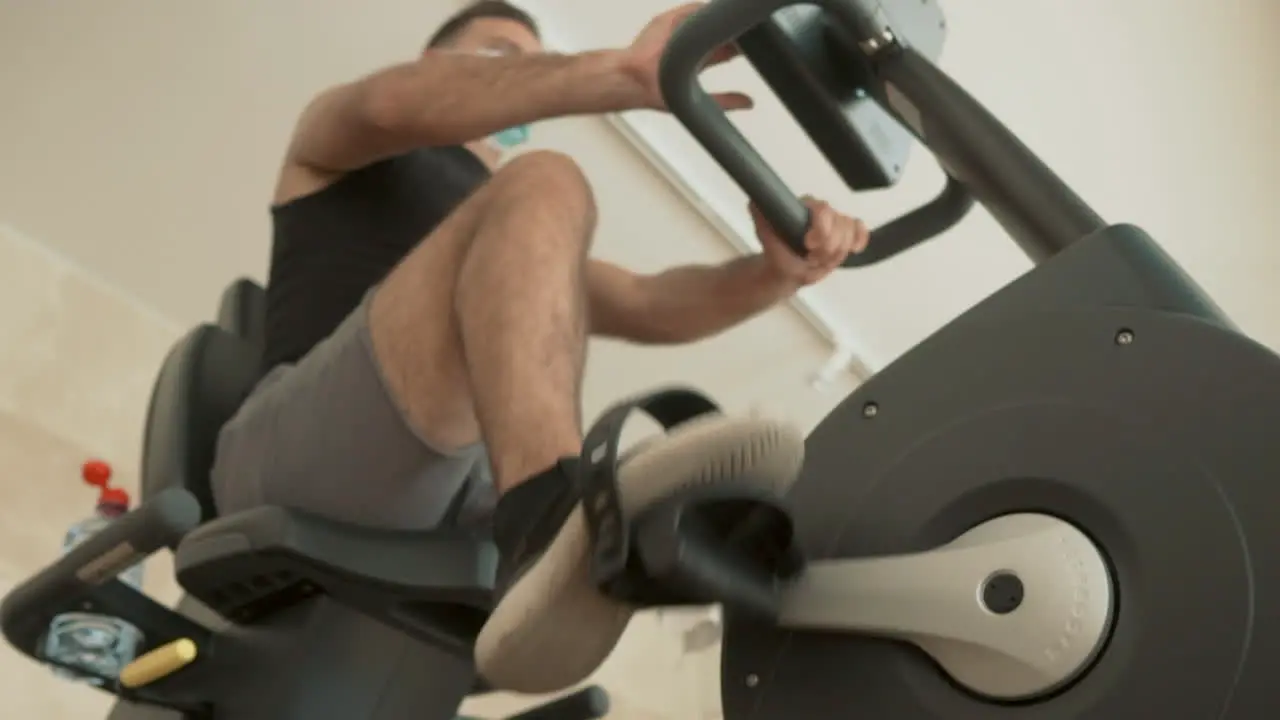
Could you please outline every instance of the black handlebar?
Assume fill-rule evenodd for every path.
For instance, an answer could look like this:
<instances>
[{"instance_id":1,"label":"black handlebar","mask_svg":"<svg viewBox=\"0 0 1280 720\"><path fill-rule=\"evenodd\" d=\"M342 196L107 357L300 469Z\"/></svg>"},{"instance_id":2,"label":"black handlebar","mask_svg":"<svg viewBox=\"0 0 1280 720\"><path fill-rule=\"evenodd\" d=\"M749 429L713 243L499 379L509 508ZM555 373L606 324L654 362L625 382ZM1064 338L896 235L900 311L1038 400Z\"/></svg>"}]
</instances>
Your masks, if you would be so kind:
<instances>
[{"instance_id":1,"label":"black handlebar","mask_svg":"<svg viewBox=\"0 0 1280 720\"><path fill-rule=\"evenodd\" d=\"M791 3L782 0L724 0L712 2L686 20L670 40L660 67L660 82L668 107L755 203L764 217L798 254L805 255L804 238L810 225L809 210L737 128L699 83L696 75L707 57L718 48L728 45L770 17L776 10ZM872 231L867 250L846 258L843 267L862 267L896 255L937 235L958 223L974 204L966 188L948 175L946 186L936 199Z\"/></svg>"},{"instance_id":2,"label":"black handlebar","mask_svg":"<svg viewBox=\"0 0 1280 720\"><path fill-rule=\"evenodd\" d=\"M764 217L798 254L805 255L804 239L810 224L809 210L736 127L696 79L707 55L731 43L770 17L776 10L792 3L783 0L722 0L710 3L687 19L676 31L666 49L660 71L660 81L666 103L676 117L749 196ZM972 207L974 201L964 186L948 175L945 188L936 199L872 231L868 248L862 253L849 256L843 263L843 267L860 267L884 260L937 235L958 223Z\"/></svg>"},{"instance_id":3,"label":"black handlebar","mask_svg":"<svg viewBox=\"0 0 1280 720\"><path fill-rule=\"evenodd\" d=\"M901 252L955 225L976 202L980 202L1035 264L1043 261L1105 225L1104 221L973 97L894 32L875 3L868 0L804 0L820 7L858 49L851 61L866 63L867 94L933 152L948 175L947 185L936 199L875 230L866 252L845 260L844 267L866 266ZM698 82L698 74L710 53L736 42L749 31L771 20L774 13L800 0L712 0L678 27L668 44L660 67L660 83L668 108L760 209L761 213L798 254L804 254L803 239L810 221L806 207L736 128Z\"/></svg>"},{"instance_id":4,"label":"black handlebar","mask_svg":"<svg viewBox=\"0 0 1280 720\"><path fill-rule=\"evenodd\" d=\"M711 2L682 23L667 45L660 67L660 83L665 101L670 111L746 193L774 229L800 254L804 254L804 239L810 221L808 209L730 121L722 109L698 83L698 74L707 57L718 48L732 44L739 37L768 18L776 9L785 4L776 0L746 0L732 3Z\"/></svg>"},{"instance_id":5,"label":"black handlebar","mask_svg":"<svg viewBox=\"0 0 1280 720\"><path fill-rule=\"evenodd\" d=\"M848 255L841 266L846 268L867 266L885 260L938 235L959 223L973 206L974 200L962 183L947 174L944 188L932 201L873 230L872 237L865 250L861 253Z\"/></svg>"}]
</instances>

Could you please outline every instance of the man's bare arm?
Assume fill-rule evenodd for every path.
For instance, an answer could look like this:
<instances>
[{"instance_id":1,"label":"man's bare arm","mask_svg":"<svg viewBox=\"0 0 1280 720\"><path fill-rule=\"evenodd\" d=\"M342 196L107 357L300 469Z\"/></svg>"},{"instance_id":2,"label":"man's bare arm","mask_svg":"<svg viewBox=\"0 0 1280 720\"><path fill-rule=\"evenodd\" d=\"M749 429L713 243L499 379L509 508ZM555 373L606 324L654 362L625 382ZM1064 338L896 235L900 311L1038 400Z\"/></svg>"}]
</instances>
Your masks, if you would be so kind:
<instances>
[{"instance_id":1,"label":"man's bare arm","mask_svg":"<svg viewBox=\"0 0 1280 720\"><path fill-rule=\"evenodd\" d=\"M795 293L799 286L781 275L764 256L757 255L733 260L718 266L682 266L651 275L636 274L612 264L594 260L588 265L587 280L592 334L645 344L675 344L695 341L717 334L758 314Z\"/></svg>"},{"instance_id":2,"label":"man's bare arm","mask_svg":"<svg viewBox=\"0 0 1280 720\"><path fill-rule=\"evenodd\" d=\"M290 151L292 162L322 171L343 172L416 147L453 145L468 142L513 125L554 117L623 111L643 102L642 90L626 69L623 51L600 51L568 55L540 54L494 57L431 50L414 62L385 68L362 79L326 90L309 105L300 121Z\"/></svg>"}]
</instances>

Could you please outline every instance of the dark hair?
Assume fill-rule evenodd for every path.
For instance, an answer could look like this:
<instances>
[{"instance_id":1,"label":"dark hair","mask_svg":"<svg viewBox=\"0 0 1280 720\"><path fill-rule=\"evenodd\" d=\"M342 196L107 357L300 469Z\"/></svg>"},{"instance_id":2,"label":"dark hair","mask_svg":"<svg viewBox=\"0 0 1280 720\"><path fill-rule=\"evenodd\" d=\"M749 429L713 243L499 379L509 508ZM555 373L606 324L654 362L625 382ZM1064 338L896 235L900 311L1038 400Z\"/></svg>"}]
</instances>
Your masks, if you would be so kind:
<instances>
[{"instance_id":1,"label":"dark hair","mask_svg":"<svg viewBox=\"0 0 1280 720\"><path fill-rule=\"evenodd\" d=\"M432 35L427 44L428 48L437 47L447 43L461 33L474 21L484 18L497 18L515 21L529 28L536 37L540 35L538 25L530 14L504 0L476 0L450 18Z\"/></svg>"}]
</instances>

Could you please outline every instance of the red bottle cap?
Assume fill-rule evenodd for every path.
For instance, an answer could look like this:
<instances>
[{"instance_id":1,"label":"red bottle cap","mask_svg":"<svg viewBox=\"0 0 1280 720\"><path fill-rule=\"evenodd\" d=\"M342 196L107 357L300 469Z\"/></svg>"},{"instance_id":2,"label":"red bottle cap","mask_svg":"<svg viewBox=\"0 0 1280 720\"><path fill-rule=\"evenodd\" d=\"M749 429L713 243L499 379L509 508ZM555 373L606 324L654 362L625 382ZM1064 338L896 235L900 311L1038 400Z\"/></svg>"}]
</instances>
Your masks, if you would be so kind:
<instances>
[{"instance_id":1,"label":"red bottle cap","mask_svg":"<svg viewBox=\"0 0 1280 720\"><path fill-rule=\"evenodd\" d=\"M103 489L100 494L98 501L98 505L105 505L124 509L128 509L130 502L130 496L126 490L119 488L112 488L108 487Z\"/></svg>"},{"instance_id":2,"label":"red bottle cap","mask_svg":"<svg viewBox=\"0 0 1280 720\"><path fill-rule=\"evenodd\" d=\"M102 488L107 488L112 475L112 469L110 465L104 461L100 460L88 460L82 467L82 477L85 482L90 485Z\"/></svg>"},{"instance_id":3,"label":"red bottle cap","mask_svg":"<svg viewBox=\"0 0 1280 720\"><path fill-rule=\"evenodd\" d=\"M119 488L110 487L109 483L112 476L112 468L108 463L102 460L93 459L84 463L82 467L82 477L85 483L100 488L100 492L97 504L121 510L127 510L130 503L130 497L127 491Z\"/></svg>"}]
</instances>

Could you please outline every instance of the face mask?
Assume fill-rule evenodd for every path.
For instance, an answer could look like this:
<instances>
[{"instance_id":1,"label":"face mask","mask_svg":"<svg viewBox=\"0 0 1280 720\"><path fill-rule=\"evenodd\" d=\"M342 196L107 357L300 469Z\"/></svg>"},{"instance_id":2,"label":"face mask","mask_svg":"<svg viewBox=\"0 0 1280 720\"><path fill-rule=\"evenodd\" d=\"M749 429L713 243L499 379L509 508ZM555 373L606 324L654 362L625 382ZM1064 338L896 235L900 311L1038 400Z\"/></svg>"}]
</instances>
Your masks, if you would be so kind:
<instances>
[{"instance_id":1,"label":"face mask","mask_svg":"<svg viewBox=\"0 0 1280 720\"><path fill-rule=\"evenodd\" d=\"M509 150L518 146L528 141L530 137L530 130L527 124L505 129L496 133L491 136L491 140L500 148L504 150Z\"/></svg>"},{"instance_id":2,"label":"face mask","mask_svg":"<svg viewBox=\"0 0 1280 720\"><path fill-rule=\"evenodd\" d=\"M502 151L508 151L525 143L530 139L531 133L529 124L523 124L502 130L490 136L490 140ZM488 56L500 57L506 55L502 51L490 49L479 50L477 54Z\"/></svg>"}]
</instances>

